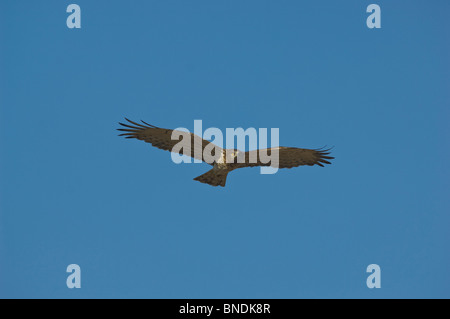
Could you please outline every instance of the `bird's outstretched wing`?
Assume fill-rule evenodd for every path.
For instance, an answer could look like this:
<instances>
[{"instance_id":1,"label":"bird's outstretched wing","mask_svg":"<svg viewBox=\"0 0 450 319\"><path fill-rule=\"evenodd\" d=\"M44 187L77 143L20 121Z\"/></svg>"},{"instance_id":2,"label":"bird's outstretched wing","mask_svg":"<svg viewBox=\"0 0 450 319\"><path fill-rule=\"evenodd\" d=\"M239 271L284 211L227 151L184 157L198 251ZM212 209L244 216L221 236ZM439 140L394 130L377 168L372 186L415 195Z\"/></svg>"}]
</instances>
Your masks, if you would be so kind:
<instances>
[{"instance_id":1,"label":"bird's outstretched wing","mask_svg":"<svg viewBox=\"0 0 450 319\"><path fill-rule=\"evenodd\" d=\"M220 147L192 133L175 130L160 128L157 127L142 121L142 124L137 123L125 118L130 124L118 123L124 127L117 130L125 132L119 135L128 138L135 138L149 143L158 148L192 157L206 162L212 165L210 158L205 159L203 154L206 147L208 147L209 153L204 154L211 154L214 156L222 151Z\"/></svg>"},{"instance_id":2,"label":"bird's outstretched wing","mask_svg":"<svg viewBox=\"0 0 450 319\"><path fill-rule=\"evenodd\" d=\"M305 165L311 166L316 165L323 167L323 164L331 164L328 160L334 159L334 157L328 156L330 153L330 149L306 149L290 147L276 147L272 148L245 152L245 163L231 164L236 168L240 167L269 166L281 168L290 168ZM276 152L278 152L278 161L277 159Z\"/></svg>"}]
</instances>

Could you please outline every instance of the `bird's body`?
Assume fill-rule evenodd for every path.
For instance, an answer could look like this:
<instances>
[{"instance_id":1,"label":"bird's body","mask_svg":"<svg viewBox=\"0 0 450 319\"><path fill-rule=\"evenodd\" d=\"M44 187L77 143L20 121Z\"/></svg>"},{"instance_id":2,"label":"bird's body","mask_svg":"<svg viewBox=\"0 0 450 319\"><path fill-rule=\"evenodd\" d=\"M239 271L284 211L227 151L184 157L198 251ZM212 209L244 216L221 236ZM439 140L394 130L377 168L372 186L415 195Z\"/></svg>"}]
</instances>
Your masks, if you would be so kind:
<instances>
[{"instance_id":1,"label":"bird's body","mask_svg":"<svg viewBox=\"0 0 450 319\"><path fill-rule=\"evenodd\" d=\"M225 186L227 174L238 167L232 165L235 161L236 155L237 157L238 151L234 150L223 149L221 153L220 157L212 163L213 167L212 169L204 174L199 176L193 179L204 183L209 184L213 186Z\"/></svg>"},{"instance_id":2,"label":"bird's body","mask_svg":"<svg viewBox=\"0 0 450 319\"><path fill-rule=\"evenodd\" d=\"M161 149L189 156L204 161L214 167L204 174L193 179L214 186L225 186L227 176L229 172L238 168L261 166L270 166L278 168L290 168L305 165L311 166L315 165L332 164L328 161L335 158L328 156L330 150L316 149L306 149L290 147L277 147L266 149L245 152L234 149L223 149L216 145L196 135L191 133L160 128L144 122L141 124L126 120L133 125L118 123L126 128L117 129L125 132L121 136L143 140ZM178 148L177 144L184 143L182 148ZM174 135L180 137L178 140L173 138ZM266 161L269 156L270 161Z\"/></svg>"}]
</instances>

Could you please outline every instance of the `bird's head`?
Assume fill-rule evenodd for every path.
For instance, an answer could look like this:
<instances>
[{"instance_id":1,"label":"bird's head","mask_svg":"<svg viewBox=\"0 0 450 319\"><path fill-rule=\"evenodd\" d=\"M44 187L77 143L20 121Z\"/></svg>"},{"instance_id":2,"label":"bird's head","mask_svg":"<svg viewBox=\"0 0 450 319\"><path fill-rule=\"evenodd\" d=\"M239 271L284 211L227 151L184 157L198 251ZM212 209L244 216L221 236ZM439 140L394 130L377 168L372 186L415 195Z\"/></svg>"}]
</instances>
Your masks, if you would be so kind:
<instances>
[{"instance_id":1,"label":"bird's head","mask_svg":"<svg viewBox=\"0 0 450 319\"><path fill-rule=\"evenodd\" d=\"M238 156L241 156L241 152L239 150L235 149L231 149L227 150L226 158L226 162L229 163L237 163L237 160Z\"/></svg>"}]
</instances>

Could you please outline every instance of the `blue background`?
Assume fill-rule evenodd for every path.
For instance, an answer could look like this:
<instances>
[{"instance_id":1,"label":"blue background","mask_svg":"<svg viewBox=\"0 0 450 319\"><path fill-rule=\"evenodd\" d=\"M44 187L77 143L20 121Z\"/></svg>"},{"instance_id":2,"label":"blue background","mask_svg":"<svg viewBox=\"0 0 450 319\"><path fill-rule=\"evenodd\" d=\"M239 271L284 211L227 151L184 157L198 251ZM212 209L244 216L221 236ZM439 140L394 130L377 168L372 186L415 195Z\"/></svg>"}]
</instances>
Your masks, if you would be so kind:
<instances>
[{"instance_id":1,"label":"blue background","mask_svg":"<svg viewBox=\"0 0 450 319\"><path fill-rule=\"evenodd\" d=\"M63 298L355 298L450 298L449 215L449 111L450 1L376 1L381 7L381 30L366 27L368 1L75 1L81 8L81 30L66 27L68 1L0 1L0 210L0 297ZM231 172L225 188L216 188L191 180L209 169L208 164L173 164L169 154L140 141L119 138L115 130L124 116L166 128L186 127L192 131L195 118L203 120L203 128L280 128L280 145L310 148L333 145L334 164L326 167L302 167L262 176L256 168ZM366 267L373 262L381 267L381 289L366 288ZM68 289L66 267L73 262L81 267L82 289Z\"/></svg>"}]
</instances>

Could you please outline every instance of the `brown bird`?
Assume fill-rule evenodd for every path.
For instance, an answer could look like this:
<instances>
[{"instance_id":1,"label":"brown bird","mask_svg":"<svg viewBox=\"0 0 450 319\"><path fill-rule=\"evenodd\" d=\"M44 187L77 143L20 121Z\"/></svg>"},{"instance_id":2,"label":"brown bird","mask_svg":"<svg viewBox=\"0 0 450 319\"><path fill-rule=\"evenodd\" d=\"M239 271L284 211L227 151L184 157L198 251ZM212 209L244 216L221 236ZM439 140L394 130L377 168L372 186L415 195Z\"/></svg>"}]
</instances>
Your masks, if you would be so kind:
<instances>
[{"instance_id":1,"label":"brown bird","mask_svg":"<svg viewBox=\"0 0 450 319\"><path fill-rule=\"evenodd\" d=\"M193 179L213 186L225 186L227 176L229 172L238 168L261 166L270 166L280 168L290 168L305 165L311 166L316 165L323 167L323 164L331 164L328 160L334 159L334 157L328 156L330 149L306 149L291 147L277 147L246 152L241 151L234 149L223 149L216 145L192 133L161 128L154 126L142 121L143 125L124 118L131 124L118 123L124 127L117 130L125 132L119 135L128 138L135 138L149 143L158 148L169 151L189 156L205 162L213 166L211 170ZM179 137L178 139L172 139L172 134ZM267 161L268 157L272 161ZM209 152L205 152L205 148Z\"/></svg>"}]
</instances>

